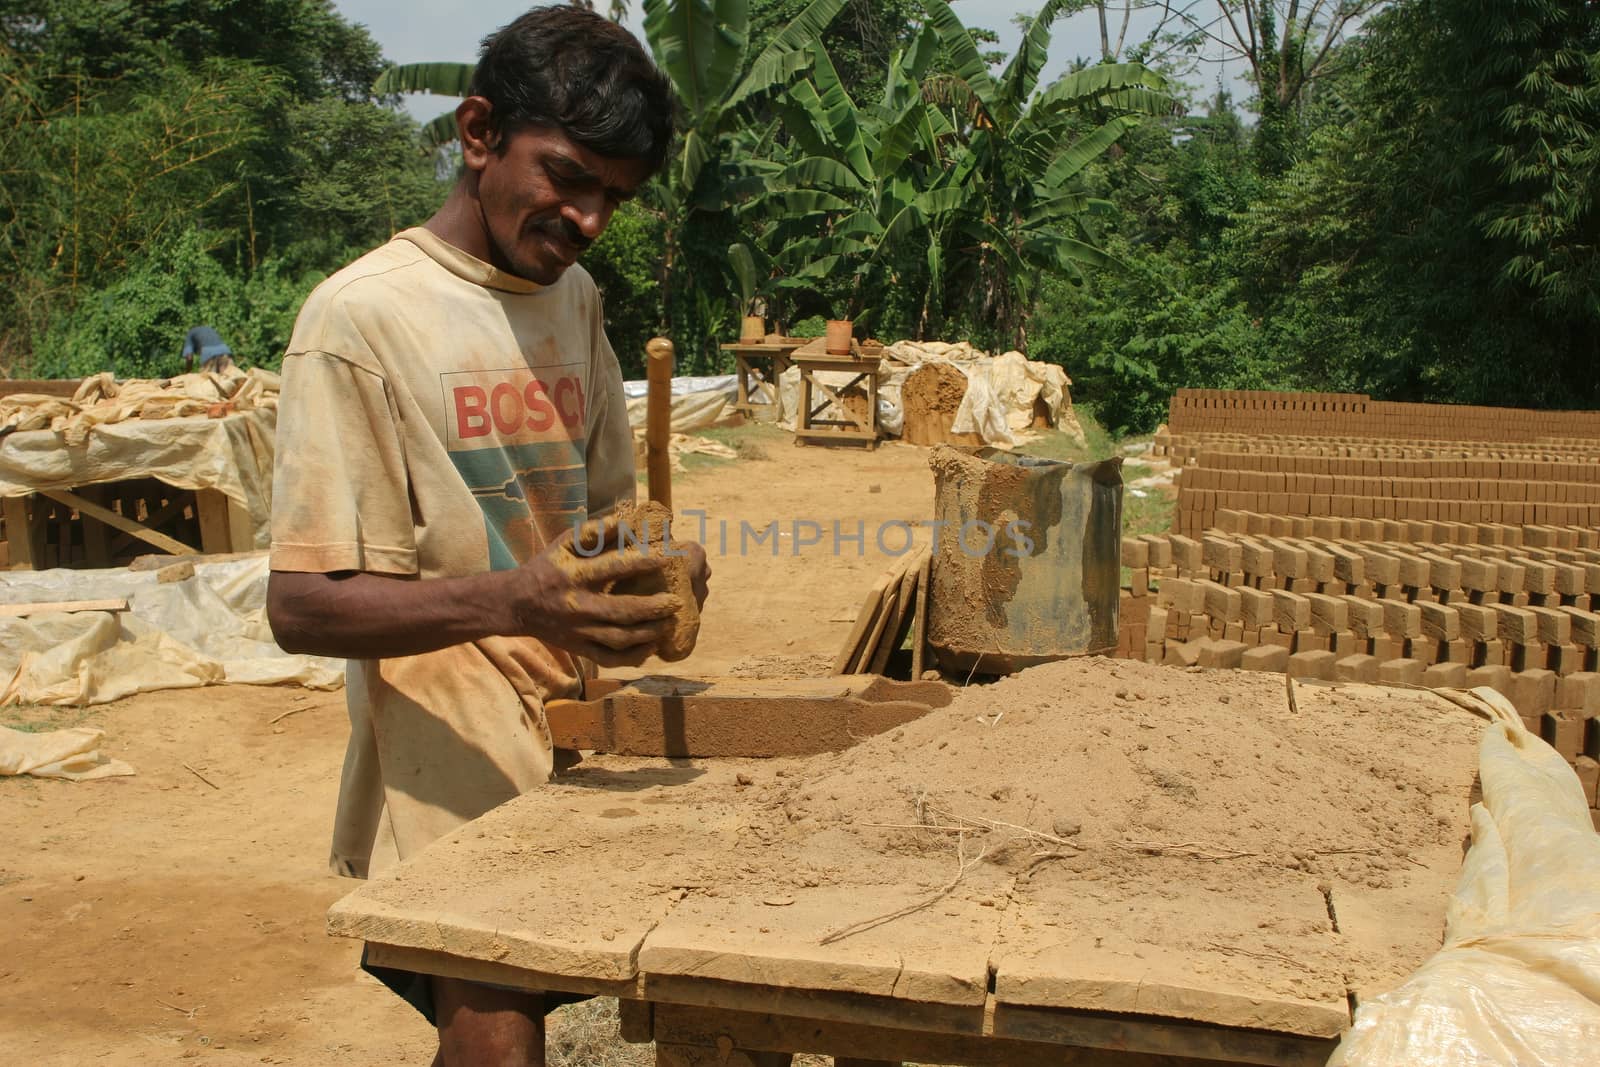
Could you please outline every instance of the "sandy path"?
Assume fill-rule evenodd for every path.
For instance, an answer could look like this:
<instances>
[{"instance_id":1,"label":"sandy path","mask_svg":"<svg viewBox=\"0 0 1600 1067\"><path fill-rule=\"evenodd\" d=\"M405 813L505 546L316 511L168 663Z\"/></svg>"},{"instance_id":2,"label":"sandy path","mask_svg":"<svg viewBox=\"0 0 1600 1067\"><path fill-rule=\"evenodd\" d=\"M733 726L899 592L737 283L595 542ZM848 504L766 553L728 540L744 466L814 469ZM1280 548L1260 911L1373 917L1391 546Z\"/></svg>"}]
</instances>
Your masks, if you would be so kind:
<instances>
[{"instance_id":1,"label":"sandy path","mask_svg":"<svg viewBox=\"0 0 1600 1067\"><path fill-rule=\"evenodd\" d=\"M0 924L7 942L0 963L0 1045L13 1063L140 1065L184 1062L384 1065L429 1062L432 1032L420 1018L356 969L357 947L323 934L323 913L350 885L325 873L327 840L346 732L342 695L234 687L143 695L90 711L85 720L106 729L105 748L138 768L137 777L76 785L27 779L0 781ZM930 517L933 488L924 450L892 443L873 451L793 447L785 434L761 438L767 457L703 469L678 479L675 505L708 510L714 577L699 648L674 674L818 669L842 643L869 579L887 564L871 536L879 522ZM824 542L796 552L786 536L775 559L769 543L739 554L739 521L760 529L776 519L787 534L796 520L821 522ZM867 522L867 545L833 556L831 524L836 517ZM727 554L718 550L720 520L731 523ZM49 714L8 710L4 721ZM213 790L182 764L191 764L219 787ZM305 709L271 726L270 719L297 707Z\"/></svg>"}]
</instances>

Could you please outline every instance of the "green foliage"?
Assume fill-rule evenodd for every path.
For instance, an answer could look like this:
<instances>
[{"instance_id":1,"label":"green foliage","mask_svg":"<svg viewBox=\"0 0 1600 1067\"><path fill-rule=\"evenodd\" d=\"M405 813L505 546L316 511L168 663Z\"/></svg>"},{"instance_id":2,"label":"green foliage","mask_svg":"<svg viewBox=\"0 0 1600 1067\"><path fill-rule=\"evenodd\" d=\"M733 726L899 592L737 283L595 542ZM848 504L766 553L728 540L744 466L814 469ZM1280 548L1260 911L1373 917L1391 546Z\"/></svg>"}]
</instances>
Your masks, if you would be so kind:
<instances>
[{"instance_id":1,"label":"green foliage","mask_svg":"<svg viewBox=\"0 0 1600 1067\"><path fill-rule=\"evenodd\" d=\"M841 81L856 99L872 100L881 96L887 71L886 58L910 44L921 8L915 0L850 0L843 10L822 29L820 40L836 66ZM808 0L750 0L750 34L752 51L762 48L784 27L790 24L806 8ZM763 111L761 117L771 117Z\"/></svg>"},{"instance_id":2,"label":"green foliage","mask_svg":"<svg viewBox=\"0 0 1600 1067\"><path fill-rule=\"evenodd\" d=\"M327 0L15 0L0 17L0 154L6 161L0 188L0 259L11 283L0 291L0 373L29 373L111 359L131 367L154 366L154 334L167 327L160 307L144 317L103 307L147 286L210 301L223 282L202 273L180 289L165 290L150 265L170 262L182 234L205 234L198 251L239 291L232 303L257 310L234 315L232 341L247 341L254 359L276 359L258 346L288 339L279 325L281 296L432 213L445 192L413 122L374 101L368 87L382 68L380 52L363 29L344 23ZM92 335L110 345L102 356L67 349ZM191 313L179 331L206 317Z\"/></svg>"},{"instance_id":3,"label":"green foliage","mask_svg":"<svg viewBox=\"0 0 1600 1067\"><path fill-rule=\"evenodd\" d=\"M1600 124L1600 23L1578 5L1536 0L1408 0L1373 19L1367 39L1354 47L1349 75L1338 88L1349 112L1310 136L1302 157L1243 214L1229 238L1241 288L1256 313L1279 328L1288 342L1314 344L1320 377L1390 397L1561 406L1600 404L1600 304L1595 297L1600 251L1594 239L1597 224L1596 131Z\"/></svg>"},{"instance_id":4,"label":"green foliage","mask_svg":"<svg viewBox=\"0 0 1600 1067\"><path fill-rule=\"evenodd\" d=\"M979 343L1020 344L1038 276L1106 263L1082 219L1098 206L1075 187L1079 173L1139 122L1125 108L1169 109L1159 76L1137 65L1103 66L1068 75L1035 97L1053 22L1064 6L1054 0L1029 24L1022 49L996 80L974 37L943 0L923 0L928 23L907 49L891 58L880 101L858 104L823 45L814 45L809 75L802 75L772 104L794 149L787 158L778 153L761 169L765 190L745 202L742 217L760 234L775 291L818 290L830 279L847 278L848 292L834 291L837 311L880 333L905 316L917 335L927 335L952 320L962 323ZM911 307L892 307L909 292ZM1148 95L1129 99L1130 88Z\"/></svg>"},{"instance_id":5,"label":"green foliage","mask_svg":"<svg viewBox=\"0 0 1600 1067\"><path fill-rule=\"evenodd\" d=\"M644 345L660 332L661 283L659 276L662 221L635 202L625 202L614 215L607 230L583 258L583 265L592 274L603 297L606 333L629 380L645 377Z\"/></svg>"},{"instance_id":6,"label":"green foliage","mask_svg":"<svg viewBox=\"0 0 1600 1067\"><path fill-rule=\"evenodd\" d=\"M182 370L180 355L186 330L202 323L214 326L235 351L238 363L277 369L300 305L322 276L285 277L274 265L244 280L229 274L210 253L203 234L190 230L154 243L132 268L106 287L84 294L73 314L57 317L40 344L34 369L47 377L84 376L111 369L120 377L162 377Z\"/></svg>"},{"instance_id":7,"label":"green foliage","mask_svg":"<svg viewBox=\"0 0 1600 1067\"><path fill-rule=\"evenodd\" d=\"M1260 323L1211 279L1185 266L1186 250L1174 247L1161 252L1123 245L1120 240L1112 246L1124 266L1098 274L1093 285L1075 286L1056 278L1043 284L1041 307L1031 338L1030 357L1062 365L1074 380L1074 396L1093 403L1106 427L1116 435L1147 431L1164 419L1167 400L1177 388L1196 386L1215 388L1269 388L1283 385Z\"/></svg>"}]
</instances>

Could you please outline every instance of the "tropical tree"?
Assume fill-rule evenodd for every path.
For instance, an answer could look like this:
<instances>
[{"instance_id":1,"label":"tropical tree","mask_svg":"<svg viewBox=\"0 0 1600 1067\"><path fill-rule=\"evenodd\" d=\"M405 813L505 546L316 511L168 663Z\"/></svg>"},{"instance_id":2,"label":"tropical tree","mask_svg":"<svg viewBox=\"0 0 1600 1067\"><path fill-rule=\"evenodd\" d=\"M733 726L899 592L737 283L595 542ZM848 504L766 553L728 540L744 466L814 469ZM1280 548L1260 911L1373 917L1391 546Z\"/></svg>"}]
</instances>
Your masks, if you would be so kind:
<instances>
[{"instance_id":1,"label":"tropical tree","mask_svg":"<svg viewBox=\"0 0 1600 1067\"><path fill-rule=\"evenodd\" d=\"M768 177L772 189L754 205L782 220L769 230L768 261L787 275L774 284L779 288L810 284L843 271L852 278L850 310L871 325L883 294L903 288L907 247L921 250L919 333L925 334L952 310L998 341L1022 346L1040 272L1077 277L1080 266L1108 263L1086 228L1085 215L1104 206L1074 187L1078 174L1148 115L1172 112L1162 76L1137 64L1102 65L1075 72L1036 94L1054 22L1071 4L1051 0L1027 26L1020 49L999 77L992 76L973 36L943 0L923 0L928 22L912 47L892 60L882 102L866 109L855 105L821 46L813 45L809 76L795 80L777 106L784 128L804 155Z\"/></svg>"}]
</instances>

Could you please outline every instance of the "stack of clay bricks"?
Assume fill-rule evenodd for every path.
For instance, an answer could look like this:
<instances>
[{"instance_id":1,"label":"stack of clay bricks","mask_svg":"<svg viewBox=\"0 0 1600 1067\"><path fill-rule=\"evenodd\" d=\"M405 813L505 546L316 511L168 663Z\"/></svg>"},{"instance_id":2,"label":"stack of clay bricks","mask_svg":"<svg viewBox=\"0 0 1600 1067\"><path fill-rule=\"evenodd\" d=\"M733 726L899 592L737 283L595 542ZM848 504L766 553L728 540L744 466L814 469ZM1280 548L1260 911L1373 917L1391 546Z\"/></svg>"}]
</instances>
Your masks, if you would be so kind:
<instances>
[{"instance_id":1,"label":"stack of clay bricks","mask_svg":"<svg viewBox=\"0 0 1600 1067\"><path fill-rule=\"evenodd\" d=\"M1122 541L1123 564L1131 575L1121 603L1120 655L1173 665L1274 671L1302 679L1453 688L1488 686L1508 696L1526 722L1574 764L1595 805L1600 753L1600 537L1581 546L1508 530L1500 544L1396 543L1331 537L1212 532L1198 539L1179 534L1147 535Z\"/></svg>"},{"instance_id":2,"label":"stack of clay bricks","mask_svg":"<svg viewBox=\"0 0 1600 1067\"><path fill-rule=\"evenodd\" d=\"M1509 442L1585 439L1600 440L1600 412L1550 411L1458 405L1419 404L1375 401L1361 394L1301 393L1180 389L1169 404L1168 431L1175 436L1219 432L1261 435L1308 434L1337 434L1373 439Z\"/></svg>"},{"instance_id":3,"label":"stack of clay bricks","mask_svg":"<svg viewBox=\"0 0 1600 1067\"><path fill-rule=\"evenodd\" d=\"M1600 445L1588 455L1575 450L1560 458L1501 450L1443 456L1412 448L1334 448L1279 441L1270 450L1263 441L1240 445L1218 443L1198 449L1195 463L1180 474L1176 527L1188 535L1223 524L1223 514L1410 522L1600 527ZM1372 455L1336 454L1353 451L1376 453Z\"/></svg>"}]
</instances>

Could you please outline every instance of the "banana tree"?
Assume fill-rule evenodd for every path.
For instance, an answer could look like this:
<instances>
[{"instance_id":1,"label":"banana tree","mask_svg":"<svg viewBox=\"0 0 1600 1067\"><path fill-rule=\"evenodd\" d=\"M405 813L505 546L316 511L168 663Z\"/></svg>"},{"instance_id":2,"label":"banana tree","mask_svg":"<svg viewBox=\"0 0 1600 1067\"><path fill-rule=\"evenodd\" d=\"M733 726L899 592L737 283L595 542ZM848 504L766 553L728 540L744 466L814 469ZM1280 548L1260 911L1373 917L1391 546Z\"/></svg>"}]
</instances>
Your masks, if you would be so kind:
<instances>
[{"instance_id":1,"label":"banana tree","mask_svg":"<svg viewBox=\"0 0 1600 1067\"><path fill-rule=\"evenodd\" d=\"M991 76L971 35L943 0L922 0L954 69L926 83L924 96L960 129L944 186L966 191L947 221L951 244L942 250L951 268L944 280L950 292L965 294L975 323L992 326L996 340L1025 347L1027 318L1043 272L1081 280L1081 268L1109 266L1111 258L1095 244L1087 218L1112 206L1081 192L1080 173L1147 118L1172 115L1177 108L1161 75L1136 63L1106 64L1078 70L1038 92L1038 81L1048 52L1053 21L1077 8L1073 0L1049 0L1027 27L1017 54L998 78Z\"/></svg>"},{"instance_id":2,"label":"banana tree","mask_svg":"<svg viewBox=\"0 0 1600 1067\"><path fill-rule=\"evenodd\" d=\"M743 287L738 266L723 252L738 230L731 210L738 182L760 172L760 165L745 164L769 142L766 132L752 127L747 106L809 65L811 45L849 0L814 0L747 65L749 39L748 0L644 0L645 32L657 62L672 83L680 104L680 144L663 180L655 185L650 200L663 219L666 241L662 290L669 329L697 369L713 367L718 361L715 339L731 309L727 297Z\"/></svg>"},{"instance_id":3,"label":"banana tree","mask_svg":"<svg viewBox=\"0 0 1600 1067\"><path fill-rule=\"evenodd\" d=\"M759 238L730 248L732 262L752 265L776 294L831 288L830 280L848 277L846 314L871 328L881 316L882 304L868 299L905 280L899 273L907 250L928 243L929 231L948 212L950 195L934 188L941 166L940 141L955 132L941 114L923 101L920 84L938 53L938 34L927 28L891 60L880 102L860 107L852 99L821 41L811 43L808 75L791 83L771 104L789 140L793 159L753 164L741 188L753 194L740 207L741 219Z\"/></svg>"},{"instance_id":4,"label":"banana tree","mask_svg":"<svg viewBox=\"0 0 1600 1067\"><path fill-rule=\"evenodd\" d=\"M860 108L851 100L820 44L813 44L810 76L795 80L776 104L781 122L804 158L783 167L746 213L776 218L763 243L779 289L817 285L842 271L853 275L852 316L871 324L880 309L866 305L905 286L907 264L920 259L921 307L917 329L926 334L953 295L977 294L974 318L1014 344L1025 341L1025 316L1040 271L1076 275L1080 265L1104 265L1109 259L1091 240L1083 217L1107 206L1076 189L1077 175L1148 114L1167 114L1173 106L1160 76L1136 64L1107 65L1078 72L1035 94L1054 20L1071 7L1071 0L1051 0L1029 25L1018 53L1000 77L991 76L972 36L942 0L923 0L929 19L910 50L893 58L882 103ZM944 68L929 76L935 60Z\"/></svg>"},{"instance_id":5,"label":"banana tree","mask_svg":"<svg viewBox=\"0 0 1600 1067\"><path fill-rule=\"evenodd\" d=\"M424 93L448 97L466 97L475 68L475 64L442 61L397 65L385 69L374 83L373 92L380 97L398 94ZM423 134L430 145L438 149L458 139L454 110L444 113L424 124Z\"/></svg>"}]
</instances>

